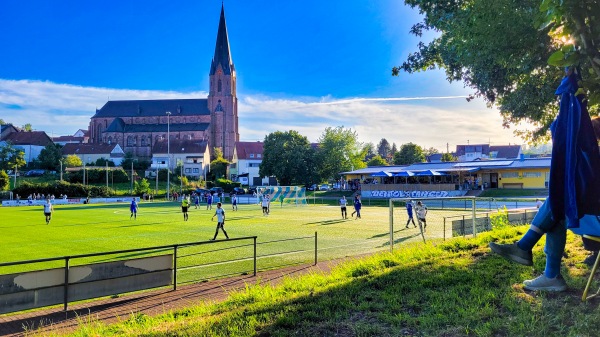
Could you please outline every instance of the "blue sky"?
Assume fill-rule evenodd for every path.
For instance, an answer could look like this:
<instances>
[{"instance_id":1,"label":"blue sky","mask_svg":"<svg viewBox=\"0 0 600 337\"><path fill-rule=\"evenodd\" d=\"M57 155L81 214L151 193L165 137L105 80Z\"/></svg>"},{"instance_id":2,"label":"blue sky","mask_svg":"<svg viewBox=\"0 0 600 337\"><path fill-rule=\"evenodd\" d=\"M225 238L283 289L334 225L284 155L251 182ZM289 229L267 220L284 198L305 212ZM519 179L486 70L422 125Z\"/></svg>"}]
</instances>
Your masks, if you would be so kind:
<instances>
[{"instance_id":1,"label":"blue sky","mask_svg":"<svg viewBox=\"0 0 600 337\"><path fill-rule=\"evenodd\" d=\"M315 142L327 126L343 126L357 131L360 141L377 143L382 137L399 145L410 142L445 150L447 142L452 150L457 144L490 142L494 144L523 143L510 130L502 129L499 113L478 100L468 103L463 97L471 92L460 83L449 84L440 70L392 78L391 69L417 48L418 38L408 34L411 25L421 20L419 14L398 0L358 1L339 0L317 1L229 0L224 3L233 60L237 69L240 127L241 140L261 140L271 131L295 129ZM36 1L0 1L0 46L0 118L18 125L31 123L34 128L55 135L73 134L78 128L87 128L90 116L109 99L206 98L210 63L214 51L221 1L192 0L172 1Z\"/></svg>"}]
</instances>

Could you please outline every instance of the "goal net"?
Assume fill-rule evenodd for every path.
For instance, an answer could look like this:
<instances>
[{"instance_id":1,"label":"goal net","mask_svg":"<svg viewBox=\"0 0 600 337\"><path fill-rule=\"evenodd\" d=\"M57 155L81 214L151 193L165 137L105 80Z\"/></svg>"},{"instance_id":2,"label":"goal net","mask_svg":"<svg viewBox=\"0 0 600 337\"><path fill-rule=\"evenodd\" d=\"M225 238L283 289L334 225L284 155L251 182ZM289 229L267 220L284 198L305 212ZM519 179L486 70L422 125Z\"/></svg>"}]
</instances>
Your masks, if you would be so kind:
<instances>
[{"instance_id":1,"label":"goal net","mask_svg":"<svg viewBox=\"0 0 600 337\"><path fill-rule=\"evenodd\" d=\"M393 245L394 236L397 239L404 236L420 236L424 242L428 239L447 239L458 236L475 235L480 232L490 230L489 215L477 214L475 197L449 197L445 198L425 198L421 199L411 198L390 198L389 204L390 241ZM408 215L412 214L412 218Z\"/></svg>"},{"instance_id":2,"label":"goal net","mask_svg":"<svg viewBox=\"0 0 600 337\"><path fill-rule=\"evenodd\" d=\"M306 192L305 187L293 186L261 186L257 188L257 192L259 199L265 195L269 195L271 206L272 207L279 205L283 207L284 206L292 206L307 205Z\"/></svg>"}]
</instances>

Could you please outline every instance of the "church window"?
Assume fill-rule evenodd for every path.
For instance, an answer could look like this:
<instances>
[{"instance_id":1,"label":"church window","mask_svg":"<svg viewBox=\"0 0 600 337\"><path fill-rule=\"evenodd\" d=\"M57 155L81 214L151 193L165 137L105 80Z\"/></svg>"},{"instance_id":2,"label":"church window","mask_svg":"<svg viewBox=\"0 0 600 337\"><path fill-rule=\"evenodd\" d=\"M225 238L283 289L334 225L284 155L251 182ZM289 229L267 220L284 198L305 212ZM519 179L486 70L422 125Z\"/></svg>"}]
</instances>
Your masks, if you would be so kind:
<instances>
[{"instance_id":1,"label":"church window","mask_svg":"<svg viewBox=\"0 0 600 337\"><path fill-rule=\"evenodd\" d=\"M222 90L222 82L219 78L218 83L218 90L216 91L221 92Z\"/></svg>"},{"instance_id":2,"label":"church window","mask_svg":"<svg viewBox=\"0 0 600 337\"><path fill-rule=\"evenodd\" d=\"M146 137L143 137L142 135L141 140L141 146L146 146Z\"/></svg>"},{"instance_id":3,"label":"church window","mask_svg":"<svg viewBox=\"0 0 600 337\"><path fill-rule=\"evenodd\" d=\"M130 146L134 146L134 138L132 136L128 136L127 139L127 146L132 147Z\"/></svg>"},{"instance_id":4,"label":"church window","mask_svg":"<svg viewBox=\"0 0 600 337\"><path fill-rule=\"evenodd\" d=\"M112 144L112 138L110 135L107 140L108 145L109 144Z\"/></svg>"}]
</instances>

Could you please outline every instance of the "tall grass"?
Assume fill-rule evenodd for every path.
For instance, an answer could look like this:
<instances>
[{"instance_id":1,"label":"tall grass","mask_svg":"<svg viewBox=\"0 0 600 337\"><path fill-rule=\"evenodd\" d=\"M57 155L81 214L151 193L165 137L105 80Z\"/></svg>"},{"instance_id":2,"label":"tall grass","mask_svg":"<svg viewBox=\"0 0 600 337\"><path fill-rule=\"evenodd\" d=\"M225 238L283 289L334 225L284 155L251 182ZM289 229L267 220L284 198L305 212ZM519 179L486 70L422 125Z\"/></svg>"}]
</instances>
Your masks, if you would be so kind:
<instances>
[{"instance_id":1,"label":"tall grass","mask_svg":"<svg viewBox=\"0 0 600 337\"><path fill-rule=\"evenodd\" d=\"M106 326L98 322L82 322L82 327L69 336L347 336L597 336L600 313L597 303L583 303L579 300L588 272L587 267L579 262L586 256L578 237L569 235L562 273L569 286L569 291L560 294L525 292L521 284L522 280L536 276L543 270L544 262L541 243L534 250L534 268L511 263L489 252L487 245L490 241L512 242L525 231L525 227L506 227L469 239L462 239L424 244L416 243L406 245L392 253L380 253L366 258L351 260L336 267L329 273L316 273L294 278L287 278L279 287L257 283L240 292L232 293L225 302L203 304L183 310L167 312L157 317L150 317L138 312L119 324Z\"/></svg>"}]
</instances>

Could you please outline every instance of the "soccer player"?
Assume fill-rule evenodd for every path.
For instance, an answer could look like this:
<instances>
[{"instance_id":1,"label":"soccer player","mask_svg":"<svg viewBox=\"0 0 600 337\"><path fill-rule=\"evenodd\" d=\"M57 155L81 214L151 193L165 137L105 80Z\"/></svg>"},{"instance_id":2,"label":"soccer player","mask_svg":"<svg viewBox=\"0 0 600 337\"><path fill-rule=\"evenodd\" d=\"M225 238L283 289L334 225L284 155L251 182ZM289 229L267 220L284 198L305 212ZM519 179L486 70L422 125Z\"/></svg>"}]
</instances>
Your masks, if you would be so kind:
<instances>
[{"instance_id":1,"label":"soccer player","mask_svg":"<svg viewBox=\"0 0 600 337\"><path fill-rule=\"evenodd\" d=\"M212 209L212 205L213 197L211 193L208 193L207 198L207 210Z\"/></svg>"},{"instance_id":2,"label":"soccer player","mask_svg":"<svg viewBox=\"0 0 600 337\"><path fill-rule=\"evenodd\" d=\"M415 208L419 225L419 226L423 228L423 233L424 231L425 233L427 224L426 223L426 217L428 209L427 208L425 204L424 204L420 201L418 201L417 204L416 208Z\"/></svg>"},{"instance_id":3,"label":"soccer player","mask_svg":"<svg viewBox=\"0 0 600 337\"><path fill-rule=\"evenodd\" d=\"M185 193L182 198L181 207L184 219L184 221L187 221L188 219L188 209L190 205L190 200L186 197Z\"/></svg>"},{"instance_id":4,"label":"soccer player","mask_svg":"<svg viewBox=\"0 0 600 337\"><path fill-rule=\"evenodd\" d=\"M362 203L360 199L360 195L356 194L354 200L354 207L355 211L350 215L353 216L354 216L355 212L357 215L356 219L360 219L361 217L360 211L362 207Z\"/></svg>"},{"instance_id":5,"label":"soccer player","mask_svg":"<svg viewBox=\"0 0 600 337\"><path fill-rule=\"evenodd\" d=\"M219 232L219 229L221 229L225 235L227 239L229 239L228 235L224 228L225 214L225 213L221 206L222 206L221 202L219 202L215 205L217 206L216 211L211 220L214 220L214 217L217 216L218 223L217 224L216 231L214 236L212 239L212 241L216 240L216 238Z\"/></svg>"},{"instance_id":6,"label":"soccer player","mask_svg":"<svg viewBox=\"0 0 600 337\"><path fill-rule=\"evenodd\" d=\"M50 201L50 199L46 199L46 204L44 204L44 213L47 226L48 225L51 219L52 214L53 210L53 207Z\"/></svg>"},{"instance_id":7,"label":"soccer player","mask_svg":"<svg viewBox=\"0 0 600 337\"><path fill-rule=\"evenodd\" d=\"M262 196L262 209L264 217L269 215L270 202L268 193Z\"/></svg>"},{"instance_id":8,"label":"soccer player","mask_svg":"<svg viewBox=\"0 0 600 337\"><path fill-rule=\"evenodd\" d=\"M412 200L406 203L406 208L408 216L408 220L406 224L405 228L409 228L409 224L412 220L412 223L415 229L417 227L414 220L413 215L413 205Z\"/></svg>"},{"instance_id":9,"label":"soccer player","mask_svg":"<svg viewBox=\"0 0 600 337\"><path fill-rule=\"evenodd\" d=\"M194 203L195 201L195 209L198 209L200 201L200 196L197 194L195 194Z\"/></svg>"},{"instance_id":10,"label":"soccer player","mask_svg":"<svg viewBox=\"0 0 600 337\"><path fill-rule=\"evenodd\" d=\"M339 200L339 204L341 208L341 214L343 219L347 219L347 211L346 204L347 206L347 201L345 197L346 196L341 196L343 197Z\"/></svg>"},{"instance_id":11,"label":"soccer player","mask_svg":"<svg viewBox=\"0 0 600 337\"><path fill-rule=\"evenodd\" d=\"M232 207L233 211L237 211L238 207L237 208L237 203L238 203L236 194L234 194L236 193L232 194L231 198L232 202Z\"/></svg>"},{"instance_id":12,"label":"soccer player","mask_svg":"<svg viewBox=\"0 0 600 337\"><path fill-rule=\"evenodd\" d=\"M131 216L130 214L130 220L133 216L134 219L137 219L137 211L138 205L135 199L134 197L130 205Z\"/></svg>"}]
</instances>

